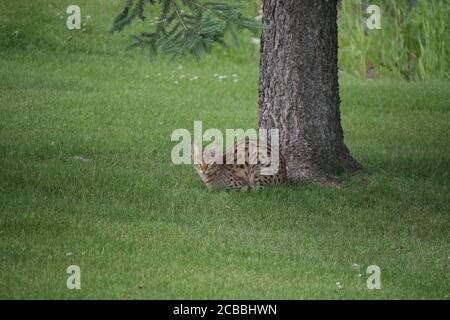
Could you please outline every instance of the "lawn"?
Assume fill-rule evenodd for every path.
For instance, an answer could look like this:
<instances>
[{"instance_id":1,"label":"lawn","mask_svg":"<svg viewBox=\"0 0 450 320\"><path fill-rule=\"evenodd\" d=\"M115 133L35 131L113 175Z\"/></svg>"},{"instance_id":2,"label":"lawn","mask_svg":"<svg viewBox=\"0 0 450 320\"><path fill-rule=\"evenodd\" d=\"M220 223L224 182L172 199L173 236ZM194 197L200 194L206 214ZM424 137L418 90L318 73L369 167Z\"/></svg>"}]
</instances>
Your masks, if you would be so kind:
<instances>
[{"instance_id":1,"label":"lawn","mask_svg":"<svg viewBox=\"0 0 450 320\"><path fill-rule=\"evenodd\" d=\"M92 16L90 29L71 35L58 15L67 5L39 7L32 21L14 14L13 4L1 3L0 77L0 298L117 299L266 299L310 299L315 298L348 299L450 299L450 83L445 81L407 82L388 80L365 81L343 76L341 80L342 118L347 143L353 154L371 173L342 176L342 188L312 185L275 187L252 193L209 192L190 165L172 165L170 135L177 127L192 130L194 120L202 120L204 128L255 128L258 122L258 71L257 48L247 40L240 48L215 51L198 64L189 60L170 64L160 60L153 63L137 52L122 52L127 35L112 36L103 32L122 3L116 1L109 13L95 2L79 1ZM377 264L381 270L382 290L368 290L366 267ZM68 265L78 265L81 270L81 290L69 290L66 286ZM46 22L35 30L37 18ZM216 75L227 75L221 82Z\"/></svg>"}]
</instances>

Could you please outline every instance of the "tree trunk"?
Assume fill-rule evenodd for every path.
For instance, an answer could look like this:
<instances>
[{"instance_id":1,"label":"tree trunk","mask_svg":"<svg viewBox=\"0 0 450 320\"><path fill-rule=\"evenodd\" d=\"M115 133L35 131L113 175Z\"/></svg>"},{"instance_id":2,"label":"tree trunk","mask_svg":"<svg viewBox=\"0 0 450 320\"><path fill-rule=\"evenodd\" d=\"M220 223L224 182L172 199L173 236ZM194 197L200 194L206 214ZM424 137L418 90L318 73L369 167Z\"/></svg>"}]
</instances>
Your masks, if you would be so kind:
<instances>
[{"instance_id":1,"label":"tree trunk","mask_svg":"<svg viewBox=\"0 0 450 320\"><path fill-rule=\"evenodd\" d=\"M360 164L353 159L344 143L343 132L340 119L337 59L338 44L337 27L337 0L263 0L263 22L271 26L262 32L261 40L260 77L259 96L260 118L260 127L265 129L278 128L280 132L280 152L286 158L288 179L292 182L301 182L305 180L315 180L331 177L345 170L356 170L361 168Z\"/></svg>"}]
</instances>

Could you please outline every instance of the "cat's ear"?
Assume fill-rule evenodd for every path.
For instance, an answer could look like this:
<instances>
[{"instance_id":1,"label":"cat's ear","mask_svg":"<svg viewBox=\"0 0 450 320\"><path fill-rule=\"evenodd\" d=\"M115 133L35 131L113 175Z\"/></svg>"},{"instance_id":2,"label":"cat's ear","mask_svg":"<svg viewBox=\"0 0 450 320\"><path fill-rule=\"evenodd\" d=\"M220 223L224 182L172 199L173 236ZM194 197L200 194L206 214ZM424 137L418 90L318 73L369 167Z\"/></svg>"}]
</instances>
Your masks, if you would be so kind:
<instances>
[{"instance_id":1,"label":"cat's ear","mask_svg":"<svg viewBox=\"0 0 450 320\"><path fill-rule=\"evenodd\" d=\"M202 150L200 146L194 141L192 144L192 154L193 164L201 164L202 162Z\"/></svg>"}]
</instances>

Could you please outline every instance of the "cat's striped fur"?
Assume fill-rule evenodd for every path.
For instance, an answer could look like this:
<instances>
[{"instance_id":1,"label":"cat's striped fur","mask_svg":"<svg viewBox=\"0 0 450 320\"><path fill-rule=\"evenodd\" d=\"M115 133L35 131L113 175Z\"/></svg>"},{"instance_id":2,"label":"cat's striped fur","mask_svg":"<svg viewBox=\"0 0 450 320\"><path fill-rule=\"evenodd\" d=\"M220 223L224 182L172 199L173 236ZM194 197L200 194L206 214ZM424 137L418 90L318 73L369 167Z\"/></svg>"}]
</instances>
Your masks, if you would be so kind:
<instances>
[{"instance_id":1,"label":"cat's striped fur","mask_svg":"<svg viewBox=\"0 0 450 320\"><path fill-rule=\"evenodd\" d=\"M286 172L285 161L281 154L279 154L279 166L277 172L272 175L261 175L261 169L270 167L271 163L261 163L257 157L258 149L249 146L253 144L254 147L258 144L257 140L251 140L247 139L236 143L225 151L223 155L223 164L210 163L207 159L203 159L202 164L193 164L196 170L205 184L210 189L220 189L239 190L258 189L267 186L280 184L286 182ZM245 163L240 164L237 160L238 150L243 147L245 148ZM231 159L231 154L234 149L234 160L232 164L226 163L227 155ZM267 152L269 159L272 153L270 146L266 146L263 152ZM193 156L200 152L195 144ZM258 161L250 161L250 159L258 159Z\"/></svg>"}]
</instances>

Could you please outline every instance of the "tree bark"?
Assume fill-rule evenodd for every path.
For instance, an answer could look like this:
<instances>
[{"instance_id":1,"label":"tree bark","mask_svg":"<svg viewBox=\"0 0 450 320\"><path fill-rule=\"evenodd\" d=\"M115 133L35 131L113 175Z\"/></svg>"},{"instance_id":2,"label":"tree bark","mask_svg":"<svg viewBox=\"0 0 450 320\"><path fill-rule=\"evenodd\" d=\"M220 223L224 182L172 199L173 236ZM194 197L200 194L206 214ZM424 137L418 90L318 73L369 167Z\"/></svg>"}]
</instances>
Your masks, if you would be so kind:
<instances>
[{"instance_id":1,"label":"tree bark","mask_svg":"<svg viewBox=\"0 0 450 320\"><path fill-rule=\"evenodd\" d=\"M301 182L305 180L314 180L332 177L344 170L354 170L361 169L361 165L353 159L344 143L343 130L341 126L337 58L338 46L337 23L337 0L263 0L263 22L271 27L263 31L261 39L259 102L260 114L260 127L267 129L278 128L280 132L280 152L286 158L288 179L292 182Z\"/></svg>"}]
</instances>

